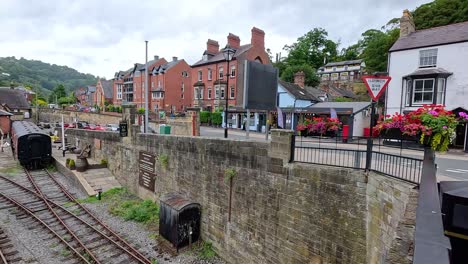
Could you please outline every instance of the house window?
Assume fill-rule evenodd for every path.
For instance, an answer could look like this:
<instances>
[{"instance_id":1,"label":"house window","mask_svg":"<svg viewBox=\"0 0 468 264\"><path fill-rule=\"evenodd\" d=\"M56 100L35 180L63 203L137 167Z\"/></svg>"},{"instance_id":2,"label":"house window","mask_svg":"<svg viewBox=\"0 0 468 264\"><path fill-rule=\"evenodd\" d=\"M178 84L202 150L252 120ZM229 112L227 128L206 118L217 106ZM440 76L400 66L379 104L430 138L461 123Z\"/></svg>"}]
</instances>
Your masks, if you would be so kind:
<instances>
[{"instance_id":1,"label":"house window","mask_svg":"<svg viewBox=\"0 0 468 264\"><path fill-rule=\"evenodd\" d=\"M208 80L212 80L212 71L210 67L208 70Z\"/></svg>"},{"instance_id":2,"label":"house window","mask_svg":"<svg viewBox=\"0 0 468 264\"><path fill-rule=\"evenodd\" d=\"M235 95L235 90L234 86L231 86L230 89L230 99L234 99Z\"/></svg>"},{"instance_id":3,"label":"house window","mask_svg":"<svg viewBox=\"0 0 468 264\"><path fill-rule=\"evenodd\" d=\"M436 104L445 104L445 87L446 79L442 78L439 78L438 81L437 85L437 89Z\"/></svg>"},{"instance_id":4,"label":"house window","mask_svg":"<svg viewBox=\"0 0 468 264\"><path fill-rule=\"evenodd\" d=\"M412 103L415 104L429 104L433 103L434 89L434 87L435 79L416 79L418 80L414 80L414 84L413 97Z\"/></svg>"},{"instance_id":5,"label":"house window","mask_svg":"<svg viewBox=\"0 0 468 264\"><path fill-rule=\"evenodd\" d=\"M202 81L202 72L200 69L198 72L198 81Z\"/></svg>"},{"instance_id":6,"label":"house window","mask_svg":"<svg viewBox=\"0 0 468 264\"><path fill-rule=\"evenodd\" d=\"M215 99L219 99L220 97L220 91L219 86L216 86L215 89Z\"/></svg>"},{"instance_id":7,"label":"house window","mask_svg":"<svg viewBox=\"0 0 468 264\"><path fill-rule=\"evenodd\" d=\"M335 67L333 67L333 71L336 71L337 68Z\"/></svg>"},{"instance_id":8,"label":"house window","mask_svg":"<svg viewBox=\"0 0 468 264\"><path fill-rule=\"evenodd\" d=\"M348 70L348 66L344 66L344 70L347 71Z\"/></svg>"},{"instance_id":9,"label":"house window","mask_svg":"<svg viewBox=\"0 0 468 264\"><path fill-rule=\"evenodd\" d=\"M221 99L224 99L225 97L225 87L221 87Z\"/></svg>"},{"instance_id":10,"label":"house window","mask_svg":"<svg viewBox=\"0 0 468 264\"><path fill-rule=\"evenodd\" d=\"M188 77L188 72L187 71L183 71L182 74L183 77Z\"/></svg>"},{"instance_id":11,"label":"house window","mask_svg":"<svg viewBox=\"0 0 468 264\"><path fill-rule=\"evenodd\" d=\"M159 99L163 98L163 92L153 92L152 95L152 99Z\"/></svg>"},{"instance_id":12,"label":"house window","mask_svg":"<svg viewBox=\"0 0 468 264\"><path fill-rule=\"evenodd\" d=\"M211 99L212 97L212 90L210 86L208 89L208 99Z\"/></svg>"},{"instance_id":13,"label":"house window","mask_svg":"<svg viewBox=\"0 0 468 264\"><path fill-rule=\"evenodd\" d=\"M184 99L184 94L182 92L181 96L181 99Z\"/></svg>"},{"instance_id":14,"label":"house window","mask_svg":"<svg viewBox=\"0 0 468 264\"><path fill-rule=\"evenodd\" d=\"M194 88L194 98L197 99L199 98L199 89L198 88Z\"/></svg>"},{"instance_id":15,"label":"house window","mask_svg":"<svg viewBox=\"0 0 468 264\"><path fill-rule=\"evenodd\" d=\"M219 79L223 79L224 74L223 73L223 67L220 67L219 70Z\"/></svg>"},{"instance_id":16,"label":"house window","mask_svg":"<svg viewBox=\"0 0 468 264\"><path fill-rule=\"evenodd\" d=\"M184 93L184 89L185 87L183 82L182 81L181 92Z\"/></svg>"},{"instance_id":17,"label":"house window","mask_svg":"<svg viewBox=\"0 0 468 264\"><path fill-rule=\"evenodd\" d=\"M420 52L419 63L419 67L427 67L436 66L437 62L437 49L429 49L427 50L421 50Z\"/></svg>"},{"instance_id":18,"label":"house window","mask_svg":"<svg viewBox=\"0 0 468 264\"><path fill-rule=\"evenodd\" d=\"M161 82L162 81L158 80L158 88L161 88Z\"/></svg>"},{"instance_id":19,"label":"house window","mask_svg":"<svg viewBox=\"0 0 468 264\"><path fill-rule=\"evenodd\" d=\"M200 88L199 99L203 99L203 98L204 92L203 94L204 90L203 88Z\"/></svg>"},{"instance_id":20,"label":"house window","mask_svg":"<svg viewBox=\"0 0 468 264\"><path fill-rule=\"evenodd\" d=\"M231 78L234 78L236 73L235 66L231 66L231 70L230 75Z\"/></svg>"},{"instance_id":21,"label":"house window","mask_svg":"<svg viewBox=\"0 0 468 264\"><path fill-rule=\"evenodd\" d=\"M411 97L412 85L413 81L412 80L408 80L407 82L406 97L406 104L407 106L411 105Z\"/></svg>"},{"instance_id":22,"label":"house window","mask_svg":"<svg viewBox=\"0 0 468 264\"><path fill-rule=\"evenodd\" d=\"M117 86L117 99L122 99L122 87L119 83Z\"/></svg>"}]
</instances>

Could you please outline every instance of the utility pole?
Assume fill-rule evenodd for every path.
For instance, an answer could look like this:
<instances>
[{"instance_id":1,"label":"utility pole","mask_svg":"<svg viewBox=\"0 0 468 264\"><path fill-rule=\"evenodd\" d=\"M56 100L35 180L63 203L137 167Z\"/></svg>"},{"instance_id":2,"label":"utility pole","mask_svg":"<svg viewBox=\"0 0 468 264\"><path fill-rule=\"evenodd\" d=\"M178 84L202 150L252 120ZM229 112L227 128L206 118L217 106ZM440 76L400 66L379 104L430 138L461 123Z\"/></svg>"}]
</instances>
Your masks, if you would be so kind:
<instances>
[{"instance_id":1,"label":"utility pole","mask_svg":"<svg viewBox=\"0 0 468 264\"><path fill-rule=\"evenodd\" d=\"M145 97L145 114L144 129L144 133L147 133L148 131L148 42L146 39L145 44L146 48L145 57Z\"/></svg>"},{"instance_id":2,"label":"utility pole","mask_svg":"<svg viewBox=\"0 0 468 264\"><path fill-rule=\"evenodd\" d=\"M35 101L36 117L36 124L40 123L38 121L38 86L37 84L35 89L36 91Z\"/></svg>"}]
</instances>

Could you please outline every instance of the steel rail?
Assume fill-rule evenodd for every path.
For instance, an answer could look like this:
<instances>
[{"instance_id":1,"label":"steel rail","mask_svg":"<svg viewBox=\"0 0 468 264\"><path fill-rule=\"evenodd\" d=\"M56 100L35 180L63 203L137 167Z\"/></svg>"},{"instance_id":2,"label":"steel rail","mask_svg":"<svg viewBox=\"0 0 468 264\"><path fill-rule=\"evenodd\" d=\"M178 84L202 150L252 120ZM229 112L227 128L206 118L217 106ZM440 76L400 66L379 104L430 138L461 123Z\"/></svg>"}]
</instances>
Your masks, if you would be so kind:
<instances>
[{"instance_id":1,"label":"steel rail","mask_svg":"<svg viewBox=\"0 0 468 264\"><path fill-rule=\"evenodd\" d=\"M60 240L87 264L93 264L90 262L83 256L72 246L67 241L54 231L51 227L38 217L31 211L20 203L13 199L0 192L0 197L2 197L10 202L27 213L45 227Z\"/></svg>"},{"instance_id":2,"label":"steel rail","mask_svg":"<svg viewBox=\"0 0 468 264\"><path fill-rule=\"evenodd\" d=\"M135 259L140 262L145 263L123 246L118 243L120 241L116 241L109 236L105 234L92 225L87 221L76 215L63 206L49 199L50 198L40 196L39 194L5 177L1 175L0 174L0 179L6 181L11 184L20 188L40 198L41 199L43 198L53 205L66 212L83 223L88 227L92 229L111 242ZM77 202L76 205L80 205ZM95 219L94 216L93 219Z\"/></svg>"},{"instance_id":3,"label":"steel rail","mask_svg":"<svg viewBox=\"0 0 468 264\"><path fill-rule=\"evenodd\" d=\"M7 262L6 258L1 250L0 251L0 257L3 263L4 264L8 264L8 260Z\"/></svg>"},{"instance_id":4,"label":"steel rail","mask_svg":"<svg viewBox=\"0 0 468 264\"><path fill-rule=\"evenodd\" d=\"M68 198L72 202L76 204L83 210L90 215L92 219L99 223L102 227L110 233L126 246L132 251L133 251L135 255L139 256L139 258L140 262L148 264L149 264L153 263L141 253L128 243L101 221L94 216L87 208L82 205L68 192L66 188L57 181L54 176L50 174L49 170L44 169L44 170L52 180L62 191Z\"/></svg>"},{"instance_id":5,"label":"steel rail","mask_svg":"<svg viewBox=\"0 0 468 264\"><path fill-rule=\"evenodd\" d=\"M26 168L25 171L28 178L37 192L37 193L43 197L43 200L46 205L48 209L57 219L66 229L68 232L78 243L86 252L90 258L92 258L95 263L97 264L101 264L101 263L97 258L83 243L76 235L65 223L58 215L53 209L49 203L45 198L46 197L42 192L33 179L30 173Z\"/></svg>"}]
</instances>

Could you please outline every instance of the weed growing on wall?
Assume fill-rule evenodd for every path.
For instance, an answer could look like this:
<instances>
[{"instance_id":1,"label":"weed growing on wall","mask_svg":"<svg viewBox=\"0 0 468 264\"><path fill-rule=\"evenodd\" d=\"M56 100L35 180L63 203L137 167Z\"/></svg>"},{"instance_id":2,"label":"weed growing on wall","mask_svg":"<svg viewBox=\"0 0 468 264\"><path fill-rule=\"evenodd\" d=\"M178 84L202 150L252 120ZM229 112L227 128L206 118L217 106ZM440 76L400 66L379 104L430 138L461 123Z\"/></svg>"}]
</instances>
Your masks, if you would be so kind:
<instances>
[{"instance_id":1,"label":"weed growing on wall","mask_svg":"<svg viewBox=\"0 0 468 264\"><path fill-rule=\"evenodd\" d=\"M215 257L216 255L215 251L213 250L212 243L210 242L203 241L199 249L198 256L203 259L205 260L209 260Z\"/></svg>"},{"instance_id":2,"label":"weed growing on wall","mask_svg":"<svg viewBox=\"0 0 468 264\"><path fill-rule=\"evenodd\" d=\"M162 168L166 169L168 165L168 155L164 154L160 154L162 155L159 155L159 160Z\"/></svg>"},{"instance_id":3,"label":"weed growing on wall","mask_svg":"<svg viewBox=\"0 0 468 264\"><path fill-rule=\"evenodd\" d=\"M225 183L229 183L231 179L233 179L236 175L237 177L237 171L235 169L231 168L227 168L226 170L225 168L224 179Z\"/></svg>"}]
</instances>

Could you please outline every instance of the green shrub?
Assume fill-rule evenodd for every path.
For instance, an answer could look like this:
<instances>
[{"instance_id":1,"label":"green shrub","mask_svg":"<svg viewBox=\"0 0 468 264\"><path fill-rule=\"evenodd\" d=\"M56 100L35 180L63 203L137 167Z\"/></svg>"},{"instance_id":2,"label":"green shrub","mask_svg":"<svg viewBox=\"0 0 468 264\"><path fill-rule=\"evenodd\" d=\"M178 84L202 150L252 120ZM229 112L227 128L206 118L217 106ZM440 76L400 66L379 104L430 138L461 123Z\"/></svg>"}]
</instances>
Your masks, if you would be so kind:
<instances>
[{"instance_id":1,"label":"green shrub","mask_svg":"<svg viewBox=\"0 0 468 264\"><path fill-rule=\"evenodd\" d=\"M143 108L139 108L138 110L138 114L145 114L145 109Z\"/></svg>"},{"instance_id":2,"label":"green shrub","mask_svg":"<svg viewBox=\"0 0 468 264\"><path fill-rule=\"evenodd\" d=\"M115 110L114 105L108 105L107 107L107 111L112 112L116 111Z\"/></svg>"},{"instance_id":3,"label":"green shrub","mask_svg":"<svg viewBox=\"0 0 468 264\"><path fill-rule=\"evenodd\" d=\"M68 158L66 160L66 165L69 165L70 164L70 160L72 159Z\"/></svg>"},{"instance_id":4,"label":"green shrub","mask_svg":"<svg viewBox=\"0 0 468 264\"><path fill-rule=\"evenodd\" d=\"M75 161L72 159L70 159L69 164L70 167L75 166Z\"/></svg>"},{"instance_id":5,"label":"green shrub","mask_svg":"<svg viewBox=\"0 0 468 264\"><path fill-rule=\"evenodd\" d=\"M200 114L200 122L203 123L209 123L211 120L211 112L207 111L201 111Z\"/></svg>"},{"instance_id":6,"label":"green shrub","mask_svg":"<svg viewBox=\"0 0 468 264\"><path fill-rule=\"evenodd\" d=\"M222 113L220 112L215 112L211 113L211 120L213 125L221 125L222 123Z\"/></svg>"},{"instance_id":7,"label":"green shrub","mask_svg":"<svg viewBox=\"0 0 468 264\"><path fill-rule=\"evenodd\" d=\"M100 162L101 165L107 165L108 163L106 159L102 159Z\"/></svg>"},{"instance_id":8,"label":"green shrub","mask_svg":"<svg viewBox=\"0 0 468 264\"><path fill-rule=\"evenodd\" d=\"M168 156L164 154L160 154L162 155L159 155L159 159L160 163L163 168L167 168L168 162Z\"/></svg>"},{"instance_id":9,"label":"green shrub","mask_svg":"<svg viewBox=\"0 0 468 264\"><path fill-rule=\"evenodd\" d=\"M120 106L118 106L114 108L114 112L122 113L122 107Z\"/></svg>"},{"instance_id":10,"label":"green shrub","mask_svg":"<svg viewBox=\"0 0 468 264\"><path fill-rule=\"evenodd\" d=\"M203 259L208 260L214 258L216 255L215 251L213 249L211 242L209 242L203 241L199 252L199 257Z\"/></svg>"},{"instance_id":11,"label":"green shrub","mask_svg":"<svg viewBox=\"0 0 468 264\"><path fill-rule=\"evenodd\" d=\"M235 169L231 168L227 168L226 170L225 168L224 179L226 183L227 183L236 176L237 176L237 171Z\"/></svg>"}]
</instances>

